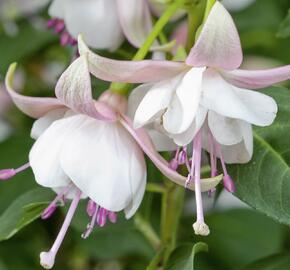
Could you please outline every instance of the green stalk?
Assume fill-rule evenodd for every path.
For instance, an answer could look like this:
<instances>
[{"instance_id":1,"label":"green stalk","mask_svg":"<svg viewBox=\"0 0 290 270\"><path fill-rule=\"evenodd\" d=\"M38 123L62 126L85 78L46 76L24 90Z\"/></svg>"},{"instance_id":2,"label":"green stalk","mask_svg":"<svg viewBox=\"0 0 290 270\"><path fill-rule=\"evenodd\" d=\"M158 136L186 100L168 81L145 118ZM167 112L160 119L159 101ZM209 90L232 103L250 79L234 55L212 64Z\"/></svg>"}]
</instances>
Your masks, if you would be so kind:
<instances>
[{"instance_id":1,"label":"green stalk","mask_svg":"<svg viewBox=\"0 0 290 270\"><path fill-rule=\"evenodd\" d=\"M188 53L194 44L197 31L199 27L202 23L204 18L203 13L205 9L205 3L206 2L202 1L195 5L193 5L187 8L188 24L188 30L187 39L186 50Z\"/></svg>"},{"instance_id":2,"label":"green stalk","mask_svg":"<svg viewBox=\"0 0 290 270\"><path fill-rule=\"evenodd\" d=\"M139 61L144 59L148 53L152 45L156 39L160 34L173 15L175 14L177 10L181 8L187 0L177 0L170 5L169 5L163 14L157 21L154 26L151 32L144 43L134 56L132 60L135 61ZM121 94L123 94L127 93L130 89L130 85L122 83L112 83L110 87L110 89L114 92Z\"/></svg>"},{"instance_id":3,"label":"green stalk","mask_svg":"<svg viewBox=\"0 0 290 270\"><path fill-rule=\"evenodd\" d=\"M203 22L205 22L210 12L216 1L217 0L207 0L206 8L205 10Z\"/></svg>"},{"instance_id":4,"label":"green stalk","mask_svg":"<svg viewBox=\"0 0 290 270\"><path fill-rule=\"evenodd\" d=\"M177 185L171 182L167 182L167 193L164 193L162 199L161 227L161 245L166 248L162 258L161 259L161 266L165 267L169 257L176 245L177 234L181 215L182 213L184 199L185 191L184 187L177 186Z\"/></svg>"},{"instance_id":5,"label":"green stalk","mask_svg":"<svg viewBox=\"0 0 290 270\"><path fill-rule=\"evenodd\" d=\"M161 243L161 242L158 236L152 227L150 223L148 223L138 212L134 217L134 223L136 227L146 238L151 245L156 251L159 250Z\"/></svg>"}]
</instances>

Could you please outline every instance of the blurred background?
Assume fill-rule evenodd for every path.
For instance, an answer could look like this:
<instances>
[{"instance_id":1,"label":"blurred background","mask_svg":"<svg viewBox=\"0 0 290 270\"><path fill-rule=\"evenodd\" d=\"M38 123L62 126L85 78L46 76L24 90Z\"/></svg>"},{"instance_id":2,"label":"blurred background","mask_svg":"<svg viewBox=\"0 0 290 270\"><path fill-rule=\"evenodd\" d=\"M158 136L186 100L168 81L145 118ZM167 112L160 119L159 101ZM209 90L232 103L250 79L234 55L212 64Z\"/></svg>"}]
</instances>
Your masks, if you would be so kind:
<instances>
[{"instance_id":1,"label":"blurred background","mask_svg":"<svg viewBox=\"0 0 290 270\"><path fill-rule=\"evenodd\" d=\"M59 37L45 26L49 18L47 14L48 1L10 1L0 0L0 168L17 167L27 162L29 150L33 143L30 137L30 130L33 120L25 116L12 105L4 90L3 80L9 64L13 62L19 62L18 72L15 80L15 86L22 94L34 96L53 96L56 80L77 52L75 47L60 46ZM210 237L200 239L195 236L192 229L194 207L193 194L188 192L177 241L195 242L201 240L209 244L209 253L197 255L196 270L227 270L240 269L255 260L283 251L290 252L290 228L280 224L251 209L232 197L222 194L214 207L208 198L207 220L211 230ZM84 240L80 237L89 220L84 213L85 205L80 205L78 211L59 253L55 269L70 270L144 270L155 252L141 233L135 228L133 220L125 221L121 216L118 223L95 230L88 240ZM19 218L22 205L21 200L29 204L29 198L33 203L33 191L37 188L31 170L18 175L11 181L0 183L0 223L5 224L0 230L0 244L0 270L21 270L42 269L39 265L39 251L49 249L62 223L65 209L59 209L51 219L45 221L37 220L8 240L4 240L15 233L14 229L26 224L7 224L7 209ZM245 56L244 68L255 68L272 67L290 63L290 15L286 18L290 5L289 0L263 0L249 1L247 6L236 6L239 0L225 1L231 11L240 33ZM159 228L160 204L160 195L146 194L140 210L144 217L151 221L157 232ZM130 59L135 51L125 42L120 49L113 54L102 51L98 53L120 59ZM109 85L94 79L93 84L96 96ZM162 177L149 165L149 181L156 181ZM165 29L169 34L179 22L174 22ZM44 198L50 199L54 195L49 191L43 191ZM282 26L286 24L288 19L288 29Z\"/></svg>"}]
</instances>

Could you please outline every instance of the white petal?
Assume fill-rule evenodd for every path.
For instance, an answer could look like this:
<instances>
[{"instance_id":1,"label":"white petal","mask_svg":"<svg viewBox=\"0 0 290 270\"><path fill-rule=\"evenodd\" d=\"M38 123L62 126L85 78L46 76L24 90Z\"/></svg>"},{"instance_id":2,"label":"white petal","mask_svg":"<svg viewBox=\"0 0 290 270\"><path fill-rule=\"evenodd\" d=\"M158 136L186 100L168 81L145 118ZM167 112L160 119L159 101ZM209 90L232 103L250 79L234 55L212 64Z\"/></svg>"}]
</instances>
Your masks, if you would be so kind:
<instances>
[{"instance_id":1,"label":"white petal","mask_svg":"<svg viewBox=\"0 0 290 270\"><path fill-rule=\"evenodd\" d=\"M138 192L144 191L144 182L146 178L146 168L143 154L132 138L123 127L116 123L106 123L84 116L80 116L82 123L70 135L65 142L60 157L61 166L66 173L79 189L98 204L111 211L121 211L133 203L135 209L136 205L139 204L139 199L134 198Z\"/></svg>"},{"instance_id":2,"label":"white petal","mask_svg":"<svg viewBox=\"0 0 290 270\"><path fill-rule=\"evenodd\" d=\"M176 149L176 145L172 139L168 136L165 131L161 132L161 127L158 128L157 125L160 125L156 123L153 123L147 126L146 125L146 130L147 130L150 137L156 149L156 151L160 152L167 151L173 151Z\"/></svg>"},{"instance_id":3,"label":"white petal","mask_svg":"<svg viewBox=\"0 0 290 270\"><path fill-rule=\"evenodd\" d=\"M119 21L116 4L115 0L71 0L66 2L64 19L69 33L76 38L79 34L83 35L88 45L98 49L109 49L113 50L119 47L123 40L123 36Z\"/></svg>"},{"instance_id":4,"label":"white petal","mask_svg":"<svg viewBox=\"0 0 290 270\"><path fill-rule=\"evenodd\" d=\"M200 106L199 107L196 116L191 125L185 132L178 134L174 134L170 136L174 139L174 142L180 146L184 146L189 144L194 138L197 132L199 131L203 124L206 118L207 112L207 111L204 107Z\"/></svg>"},{"instance_id":5,"label":"white petal","mask_svg":"<svg viewBox=\"0 0 290 270\"><path fill-rule=\"evenodd\" d=\"M165 129L170 133L181 133L187 130L191 124L197 112L199 104L202 87L202 78L205 68L191 68L185 75L182 79L176 90L176 98L179 100L173 100L165 114L163 118L164 124ZM175 118L175 121L171 120Z\"/></svg>"},{"instance_id":6,"label":"white petal","mask_svg":"<svg viewBox=\"0 0 290 270\"><path fill-rule=\"evenodd\" d=\"M201 102L203 106L224 116L240 119L259 126L268 126L274 121L278 108L274 99L266 95L250 90L238 88L228 83L216 72L212 70L206 70L203 83L203 94Z\"/></svg>"},{"instance_id":7,"label":"white petal","mask_svg":"<svg viewBox=\"0 0 290 270\"><path fill-rule=\"evenodd\" d=\"M243 137L243 141L235 145L221 145L221 148L224 159L226 163L230 164L241 163L241 164L249 162L251 160L253 152L253 138L252 129L251 125L244 121L239 121L239 124L242 131Z\"/></svg>"},{"instance_id":8,"label":"white petal","mask_svg":"<svg viewBox=\"0 0 290 270\"><path fill-rule=\"evenodd\" d=\"M49 8L48 12L51 17L55 18L64 19L64 13L65 4L66 0L53 0Z\"/></svg>"},{"instance_id":9,"label":"white petal","mask_svg":"<svg viewBox=\"0 0 290 270\"><path fill-rule=\"evenodd\" d=\"M128 101L127 115L132 119L133 119L137 109L140 104L145 96L148 92L154 85L153 83L151 84L147 83L149 84L144 84L137 87L131 92L129 96Z\"/></svg>"},{"instance_id":10,"label":"white petal","mask_svg":"<svg viewBox=\"0 0 290 270\"><path fill-rule=\"evenodd\" d=\"M71 117L55 121L37 140L34 144L29 154L29 160L30 164L35 176L36 181L41 185L47 187L55 188L65 186L69 184L70 180L61 168L59 162L59 155L64 143L76 127L81 124L81 122L78 116L73 116Z\"/></svg>"},{"instance_id":11,"label":"white petal","mask_svg":"<svg viewBox=\"0 0 290 270\"><path fill-rule=\"evenodd\" d=\"M32 138L36 140L53 122L63 117L67 109L63 108L59 109L56 109L51 111L47 113L42 117L35 121L32 127L31 134L30 134Z\"/></svg>"},{"instance_id":12,"label":"white petal","mask_svg":"<svg viewBox=\"0 0 290 270\"><path fill-rule=\"evenodd\" d=\"M152 29L152 22L150 12L147 1L141 0L127 0L125 5L123 0L115 0L118 7L118 13L121 25L125 35L131 44L136 47L140 47L145 41L147 37L150 33Z\"/></svg>"},{"instance_id":13,"label":"white petal","mask_svg":"<svg viewBox=\"0 0 290 270\"><path fill-rule=\"evenodd\" d=\"M149 90L149 92L147 88L151 86L150 84L138 86L139 89L134 91L147 91L147 93L142 100L137 109L135 115L134 119L134 123L135 127L140 127L146 124L151 122L157 118L160 117L164 110L169 104L172 98L173 93L177 85L181 78L181 76L176 76L174 78L154 84Z\"/></svg>"},{"instance_id":14,"label":"white petal","mask_svg":"<svg viewBox=\"0 0 290 270\"><path fill-rule=\"evenodd\" d=\"M232 145L237 144L243 140L243 136L242 131L239 124L241 121L233 118L225 117L212 111L209 111L208 116L208 124L211 131L214 137L217 141L219 143L225 145Z\"/></svg>"}]
</instances>

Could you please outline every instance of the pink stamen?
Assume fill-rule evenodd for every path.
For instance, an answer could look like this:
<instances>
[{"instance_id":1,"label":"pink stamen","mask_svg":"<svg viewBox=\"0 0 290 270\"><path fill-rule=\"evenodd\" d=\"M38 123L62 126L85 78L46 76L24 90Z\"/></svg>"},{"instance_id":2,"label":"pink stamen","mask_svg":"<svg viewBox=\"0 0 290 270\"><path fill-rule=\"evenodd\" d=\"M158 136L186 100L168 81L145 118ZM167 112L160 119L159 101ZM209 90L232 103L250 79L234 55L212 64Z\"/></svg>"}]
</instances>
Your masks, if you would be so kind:
<instances>
[{"instance_id":1,"label":"pink stamen","mask_svg":"<svg viewBox=\"0 0 290 270\"><path fill-rule=\"evenodd\" d=\"M65 25L63 21L61 20L57 20L55 24L55 25L54 29L56 33L60 33L65 29Z\"/></svg>"},{"instance_id":2,"label":"pink stamen","mask_svg":"<svg viewBox=\"0 0 290 270\"><path fill-rule=\"evenodd\" d=\"M172 170L176 171L178 168L179 164L178 160L179 150L180 152L179 147L177 147L176 150L174 158L170 161L169 166Z\"/></svg>"},{"instance_id":3,"label":"pink stamen","mask_svg":"<svg viewBox=\"0 0 290 270\"><path fill-rule=\"evenodd\" d=\"M91 217L93 216L96 211L97 207L97 205L94 201L90 200L89 200L87 204L87 209L86 207L87 214Z\"/></svg>"},{"instance_id":4,"label":"pink stamen","mask_svg":"<svg viewBox=\"0 0 290 270\"><path fill-rule=\"evenodd\" d=\"M91 234L96 223L97 216L99 211L97 210L99 210L99 206L96 205L95 211L94 212L92 216L91 222L87 225L87 227L86 231L82 234L82 238L84 239L88 238L90 234Z\"/></svg>"},{"instance_id":5,"label":"pink stamen","mask_svg":"<svg viewBox=\"0 0 290 270\"><path fill-rule=\"evenodd\" d=\"M109 211L108 212L108 217L111 223L116 223L117 221L117 214L115 212Z\"/></svg>"},{"instance_id":6,"label":"pink stamen","mask_svg":"<svg viewBox=\"0 0 290 270\"><path fill-rule=\"evenodd\" d=\"M17 174L29 168L30 166L30 164L28 163L25 164L16 169L12 169L14 168L0 170L0 180L4 180L3 181L7 180L11 178Z\"/></svg>"},{"instance_id":7,"label":"pink stamen","mask_svg":"<svg viewBox=\"0 0 290 270\"><path fill-rule=\"evenodd\" d=\"M211 177L213 177L217 176L217 163L216 152L214 140L213 136L209 130L208 139L210 155L211 172Z\"/></svg>"},{"instance_id":8,"label":"pink stamen","mask_svg":"<svg viewBox=\"0 0 290 270\"><path fill-rule=\"evenodd\" d=\"M56 24L58 20L54 18L47 21L47 28L53 28Z\"/></svg>"},{"instance_id":9,"label":"pink stamen","mask_svg":"<svg viewBox=\"0 0 290 270\"><path fill-rule=\"evenodd\" d=\"M107 217L107 210L104 208L100 208L100 209L97 216L97 223L100 227L104 227L106 225Z\"/></svg>"},{"instance_id":10,"label":"pink stamen","mask_svg":"<svg viewBox=\"0 0 290 270\"><path fill-rule=\"evenodd\" d=\"M178 161L179 165L181 165L185 164L187 157L187 149L185 145L182 150L180 152L178 156Z\"/></svg>"},{"instance_id":11,"label":"pink stamen","mask_svg":"<svg viewBox=\"0 0 290 270\"><path fill-rule=\"evenodd\" d=\"M60 40L61 45L64 46L68 45L70 42L70 36L68 32L67 31L63 31L65 32L61 33Z\"/></svg>"},{"instance_id":12,"label":"pink stamen","mask_svg":"<svg viewBox=\"0 0 290 270\"><path fill-rule=\"evenodd\" d=\"M80 200L81 196L81 191L78 191L72 202L65 219L61 229L52 247L49 252L41 252L40 255L40 263L43 267L47 269L51 269L54 265L56 255L63 241L67 231L69 227L76 210Z\"/></svg>"},{"instance_id":13,"label":"pink stamen","mask_svg":"<svg viewBox=\"0 0 290 270\"><path fill-rule=\"evenodd\" d=\"M59 201L60 202L63 203L63 201L65 198L65 197L71 188L72 186L72 184L70 184L61 191L49 205L43 212L41 216L41 218L45 220L46 219L50 218L54 213L58 206Z\"/></svg>"},{"instance_id":14,"label":"pink stamen","mask_svg":"<svg viewBox=\"0 0 290 270\"><path fill-rule=\"evenodd\" d=\"M226 165L223 157L220 145L214 140L215 144L215 147L220 157L220 159L223 171L224 172L223 183L224 186L229 192L234 193L236 190L234 182L231 178L227 171Z\"/></svg>"}]
</instances>

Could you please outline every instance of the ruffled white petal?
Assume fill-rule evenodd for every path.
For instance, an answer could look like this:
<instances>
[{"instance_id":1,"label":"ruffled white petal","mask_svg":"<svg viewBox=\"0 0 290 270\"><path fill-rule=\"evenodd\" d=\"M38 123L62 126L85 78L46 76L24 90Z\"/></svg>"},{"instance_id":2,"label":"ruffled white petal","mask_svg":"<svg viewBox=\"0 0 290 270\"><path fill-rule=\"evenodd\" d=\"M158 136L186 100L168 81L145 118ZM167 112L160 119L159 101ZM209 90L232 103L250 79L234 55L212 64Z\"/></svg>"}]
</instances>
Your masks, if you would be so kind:
<instances>
[{"instance_id":1,"label":"ruffled white petal","mask_svg":"<svg viewBox=\"0 0 290 270\"><path fill-rule=\"evenodd\" d=\"M180 146L184 146L187 145L192 142L197 132L199 131L203 124L205 120L207 115L207 111L204 107L200 106L199 107L195 118L188 129L184 132L179 134L171 134L171 136L176 144Z\"/></svg>"},{"instance_id":2,"label":"ruffled white petal","mask_svg":"<svg viewBox=\"0 0 290 270\"><path fill-rule=\"evenodd\" d=\"M229 164L234 164L239 163L241 164L249 162L251 160L253 153L253 138L252 129L251 125L244 121L239 121L239 123L240 129L242 133L243 139L240 143L233 145L221 145L221 149L225 162Z\"/></svg>"},{"instance_id":3,"label":"ruffled white petal","mask_svg":"<svg viewBox=\"0 0 290 270\"><path fill-rule=\"evenodd\" d=\"M186 131L193 121L198 109L199 105L202 88L202 83L203 73L206 68L193 68L186 73L177 87L176 92L176 96L171 102L171 103L163 117L164 127L169 133L177 134Z\"/></svg>"},{"instance_id":4,"label":"ruffled white petal","mask_svg":"<svg viewBox=\"0 0 290 270\"><path fill-rule=\"evenodd\" d=\"M61 166L65 172L77 187L84 193L98 204L111 211L120 211L132 204L132 209L135 209L139 203L139 199L133 199L137 191L141 192L139 189L143 190L146 173L145 161L142 152L133 139L122 126L117 123L105 123L83 115L76 116L79 125L67 136L62 148L60 159Z\"/></svg>"},{"instance_id":5,"label":"ruffled white petal","mask_svg":"<svg viewBox=\"0 0 290 270\"><path fill-rule=\"evenodd\" d=\"M118 13L121 25L125 35L130 43L136 47L140 47L145 41L147 37L150 33L152 29L152 24L150 12L147 1L139 0L127 0L125 5L123 0L115 0L117 4L118 8Z\"/></svg>"},{"instance_id":6,"label":"ruffled white petal","mask_svg":"<svg viewBox=\"0 0 290 270\"><path fill-rule=\"evenodd\" d=\"M231 85L222 78L219 73L212 70L207 70L205 73L203 85L203 94L201 102L203 106L224 116L243 120L250 123L260 126L266 126L272 124L276 116L277 110L278 110L277 105L274 99L266 95L250 90L238 88Z\"/></svg>"},{"instance_id":7,"label":"ruffled white petal","mask_svg":"<svg viewBox=\"0 0 290 270\"><path fill-rule=\"evenodd\" d=\"M240 127L239 122L242 122L239 120L227 117L225 117L212 111L209 111L208 116L208 124L211 131L214 137L219 144L228 145L230 145L237 144L243 140L243 136Z\"/></svg>"},{"instance_id":8,"label":"ruffled white petal","mask_svg":"<svg viewBox=\"0 0 290 270\"><path fill-rule=\"evenodd\" d=\"M64 19L65 11L65 6L66 0L53 0L49 8L48 12L51 17L55 18Z\"/></svg>"},{"instance_id":9,"label":"ruffled white petal","mask_svg":"<svg viewBox=\"0 0 290 270\"><path fill-rule=\"evenodd\" d=\"M123 40L123 35L119 21L116 4L116 0L71 0L66 2L64 10L64 18L67 29L72 36L76 38L79 34L83 35L88 45L98 49L109 49L113 50L119 47Z\"/></svg>"},{"instance_id":10,"label":"ruffled white petal","mask_svg":"<svg viewBox=\"0 0 290 270\"><path fill-rule=\"evenodd\" d=\"M37 140L34 144L29 154L29 161L37 182L39 184L46 187L54 188L66 186L71 182L60 166L59 161L59 156L64 143L76 127L81 123L76 120L79 120L75 116L59 120L58 120L51 124L45 131Z\"/></svg>"},{"instance_id":11,"label":"ruffled white petal","mask_svg":"<svg viewBox=\"0 0 290 270\"><path fill-rule=\"evenodd\" d=\"M137 128L145 125L153 121L161 116L161 115L171 102L172 96L182 76L176 76L174 78L154 84L148 84L142 85L137 88L140 88L134 91L147 91L147 93L142 100L137 109L135 114L134 121L134 126ZM148 87L150 89L148 92Z\"/></svg>"},{"instance_id":12,"label":"ruffled white petal","mask_svg":"<svg viewBox=\"0 0 290 270\"><path fill-rule=\"evenodd\" d=\"M62 108L60 109L56 109L49 112L35 121L32 127L31 134L30 134L32 138L36 140L53 122L59 119L63 118L63 117L67 110L66 108Z\"/></svg>"}]
</instances>

